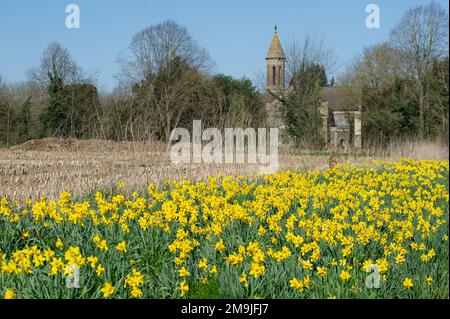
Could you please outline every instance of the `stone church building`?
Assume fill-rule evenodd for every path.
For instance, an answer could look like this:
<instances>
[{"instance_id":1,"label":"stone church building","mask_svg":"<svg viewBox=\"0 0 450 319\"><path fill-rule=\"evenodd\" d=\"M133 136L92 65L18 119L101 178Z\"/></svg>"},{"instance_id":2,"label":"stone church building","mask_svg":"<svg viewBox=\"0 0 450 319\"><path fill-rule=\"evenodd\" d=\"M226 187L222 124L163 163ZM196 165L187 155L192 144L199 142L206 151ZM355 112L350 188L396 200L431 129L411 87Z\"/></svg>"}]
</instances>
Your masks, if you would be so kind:
<instances>
[{"instance_id":1,"label":"stone church building","mask_svg":"<svg viewBox=\"0 0 450 319\"><path fill-rule=\"evenodd\" d=\"M338 87L324 87L321 92L320 107L319 111L322 119L322 134L326 145L333 149L345 150L352 149L360 149L362 144L361 135L361 110L360 106L346 105ZM291 88L286 88L285 68L286 62L286 57L283 49L281 45L276 27L275 32L266 57L266 92L264 95L270 126L275 127L284 128L283 117L281 110L281 101L275 97L288 96Z\"/></svg>"}]
</instances>

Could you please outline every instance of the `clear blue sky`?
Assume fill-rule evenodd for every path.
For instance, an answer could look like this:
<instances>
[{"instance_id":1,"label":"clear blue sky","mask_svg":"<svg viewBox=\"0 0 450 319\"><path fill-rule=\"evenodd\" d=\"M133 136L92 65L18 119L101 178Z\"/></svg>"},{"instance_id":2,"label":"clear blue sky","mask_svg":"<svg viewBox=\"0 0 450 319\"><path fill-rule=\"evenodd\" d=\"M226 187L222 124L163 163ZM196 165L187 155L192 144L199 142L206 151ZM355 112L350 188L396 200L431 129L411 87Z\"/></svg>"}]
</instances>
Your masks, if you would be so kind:
<instances>
[{"instance_id":1,"label":"clear blue sky","mask_svg":"<svg viewBox=\"0 0 450 319\"><path fill-rule=\"evenodd\" d=\"M274 24L278 24L280 39L284 45L293 38L303 38L307 32L314 37L322 38L333 48L341 67L347 63L366 46L389 39L389 32L407 8L422 4L429 4L429 0L275 0L96 0L42 0L36 1L24 0L2 1L0 3L0 72L10 83L25 80L25 71L39 64L41 54L49 42L57 41L69 49L76 62L89 74L98 74L100 89L112 89L116 83L114 76L120 70L116 57L127 52L132 36L145 27L170 19L186 26L200 45L207 49L216 64L215 71L239 77L244 75L252 79L264 69L264 58L272 37ZM79 4L81 11L81 29L66 29L65 24L65 6L71 3ZM381 29L367 29L365 25L365 6L371 3L378 4L381 10ZM448 1L438 0L441 5L448 11Z\"/></svg>"}]
</instances>

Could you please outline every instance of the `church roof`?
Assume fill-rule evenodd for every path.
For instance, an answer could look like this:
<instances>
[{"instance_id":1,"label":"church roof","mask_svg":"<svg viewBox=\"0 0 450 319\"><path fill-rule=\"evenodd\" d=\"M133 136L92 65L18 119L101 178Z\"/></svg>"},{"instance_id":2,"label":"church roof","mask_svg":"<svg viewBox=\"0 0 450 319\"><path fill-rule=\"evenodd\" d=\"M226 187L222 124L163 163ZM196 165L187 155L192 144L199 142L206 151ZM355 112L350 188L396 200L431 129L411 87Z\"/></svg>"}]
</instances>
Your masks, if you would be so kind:
<instances>
[{"instance_id":1,"label":"church roof","mask_svg":"<svg viewBox=\"0 0 450 319\"><path fill-rule=\"evenodd\" d=\"M324 87L321 92L320 97L320 102L328 102L328 106L331 111L359 111L359 105L351 105L347 99L345 94L341 87L337 86L335 87Z\"/></svg>"},{"instance_id":2,"label":"church roof","mask_svg":"<svg viewBox=\"0 0 450 319\"><path fill-rule=\"evenodd\" d=\"M276 28L275 27L275 31L270 47L266 57L266 59L277 58L281 58L285 59L285 54L280 42Z\"/></svg>"}]
</instances>

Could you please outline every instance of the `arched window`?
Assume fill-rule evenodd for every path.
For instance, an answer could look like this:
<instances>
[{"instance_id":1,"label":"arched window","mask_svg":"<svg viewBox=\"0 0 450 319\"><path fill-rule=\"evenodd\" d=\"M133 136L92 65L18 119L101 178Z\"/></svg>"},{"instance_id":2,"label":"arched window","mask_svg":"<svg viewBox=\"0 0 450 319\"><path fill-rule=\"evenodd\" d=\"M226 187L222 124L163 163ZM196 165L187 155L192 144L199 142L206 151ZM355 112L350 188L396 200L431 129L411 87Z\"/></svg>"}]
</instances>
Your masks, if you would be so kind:
<instances>
[{"instance_id":1,"label":"arched window","mask_svg":"<svg viewBox=\"0 0 450 319\"><path fill-rule=\"evenodd\" d=\"M279 66L278 71L278 84L281 88L282 84L282 77L281 66Z\"/></svg>"},{"instance_id":2,"label":"arched window","mask_svg":"<svg viewBox=\"0 0 450 319\"><path fill-rule=\"evenodd\" d=\"M276 84L276 66L273 66L273 72L272 85L275 86Z\"/></svg>"}]
</instances>

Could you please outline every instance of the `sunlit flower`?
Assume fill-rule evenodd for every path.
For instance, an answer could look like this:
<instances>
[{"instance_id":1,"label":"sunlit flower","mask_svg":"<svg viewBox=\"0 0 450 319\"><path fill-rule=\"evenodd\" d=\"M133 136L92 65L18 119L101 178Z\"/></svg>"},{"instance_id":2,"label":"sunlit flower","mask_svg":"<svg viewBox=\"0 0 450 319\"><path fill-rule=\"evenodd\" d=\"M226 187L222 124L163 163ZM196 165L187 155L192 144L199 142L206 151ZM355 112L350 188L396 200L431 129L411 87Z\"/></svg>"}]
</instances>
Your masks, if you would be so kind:
<instances>
[{"instance_id":1,"label":"sunlit flower","mask_svg":"<svg viewBox=\"0 0 450 319\"><path fill-rule=\"evenodd\" d=\"M7 289L4 295L4 299L13 299L15 298L15 294L13 290L11 289Z\"/></svg>"},{"instance_id":2,"label":"sunlit flower","mask_svg":"<svg viewBox=\"0 0 450 319\"><path fill-rule=\"evenodd\" d=\"M299 280L298 279L294 277L294 278L290 280L290 286L295 289L302 291L303 291L304 287L303 281Z\"/></svg>"},{"instance_id":3,"label":"sunlit flower","mask_svg":"<svg viewBox=\"0 0 450 319\"><path fill-rule=\"evenodd\" d=\"M131 291L131 296L134 298L141 298L143 293L141 289L137 287L133 287Z\"/></svg>"},{"instance_id":4,"label":"sunlit flower","mask_svg":"<svg viewBox=\"0 0 450 319\"><path fill-rule=\"evenodd\" d=\"M248 286L248 281L247 274L245 273L243 273L240 278L240 284L241 282L244 286Z\"/></svg>"},{"instance_id":5,"label":"sunlit flower","mask_svg":"<svg viewBox=\"0 0 450 319\"><path fill-rule=\"evenodd\" d=\"M342 270L339 276L343 281L348 281L351 277L351 276L348 271L343 270L343 272Z\"/></svg>"},{"instance_id":6,"label":"sunlit flower","mask_svg":"<svg viewBox=\"0 0 450 319\"><path fill-rule=\"evenodd\" d=\"M189 287L186 282L187 281L184 281L180 283L180 288L179 286L180 292L180 296L183 297L184 297L187 292L189 291Z\"/></svg>"},{"instance_id":7,"label":"sunlit flower","mask_svg":"<svg viewBox=\"0 0 450 319\"><path fill-rule=\"evenodd\" d=\"M190 275L190 272L184 267L182 267L179 271L179 276L181 277L185 277Z\"/></svg>"},{"instance_id":8,"label":"sunlit flower","mask_svg":"<svg viewBox=\"0 0 450 319\"><path fill-rule=\"evenodd\" d=\"M405 278L403 282L403 285L404 287L409 289L413 287L414 285L412 279L408 278Z\"/></svg>"},{"instance_id":9,"label":"sunlit flower","mask_svg":"<svg viewBox=\"0 0 450 319\"><path fill-rule=\"evenodd\" d=\"M125 252L126 254L127 248L125 241L123 241L119 243L116 247L117 250L121 252Z\"/></svg>"},{"instance_id":10,"label":"sunlit flower","mask_svg":"<svg viewBox=\"0 0 450 319\"><path fill-rule=\"evenodd\" d=\"M115 291L115 289L111 284L107 282L107 284L106 282L101 290L102 294L103 292L103 297L106 298L107 298L113 295Z\"/></svg>"},{"instance_id":11,"label":"sunlit flower","mask_svg":"<svg viewBox=\"0 0 450 319\"><path fill-rule=\"evenodd\" d=\"M105 268L101 265L100 264L97 266L96 273L99 277L100 276L105 273Z\"/></svg>"},{"instance_id":12,"label":"sunlit flower","mask_svg":"<svg viewBox=\"0 0 450 319\"><path fill-rule=\"evenodd\" d=\"M215 265L211 267L210 272L211 273L213 274L218 272L217 265L216 267Z\"/></svg>"},{"instance_id":13,"label":"sunlit flower","mask_svg":"<svg viewBox=\"0 0 450 319\"><path fill-rule=\"evenodd\" d=\"M56 248L60 249L64 247L64 245L60 238L58 238L55 244Z\"/></svg>"},{"instance_id":14,"label":"sunlit flower","mask_svg":"<svg viewBox=\"0 0 450 319\"><path fill-rule=\"evenodd\" d=\"M327 269L324 267L317 267L317 274L322 277L326 275L327 273Z\"/></svg>"},{"instance_id":15,"label":"sunlit flower","mask_svg":"<svg viewBox=\"0 0 450 319\"><path fill-rule=\"evenodd\" d=\"M208 267L207 263L207 259L205 258L203 258L198 264L198 268L204 270L206 270Z\"/></svg>"}]
</instances>

